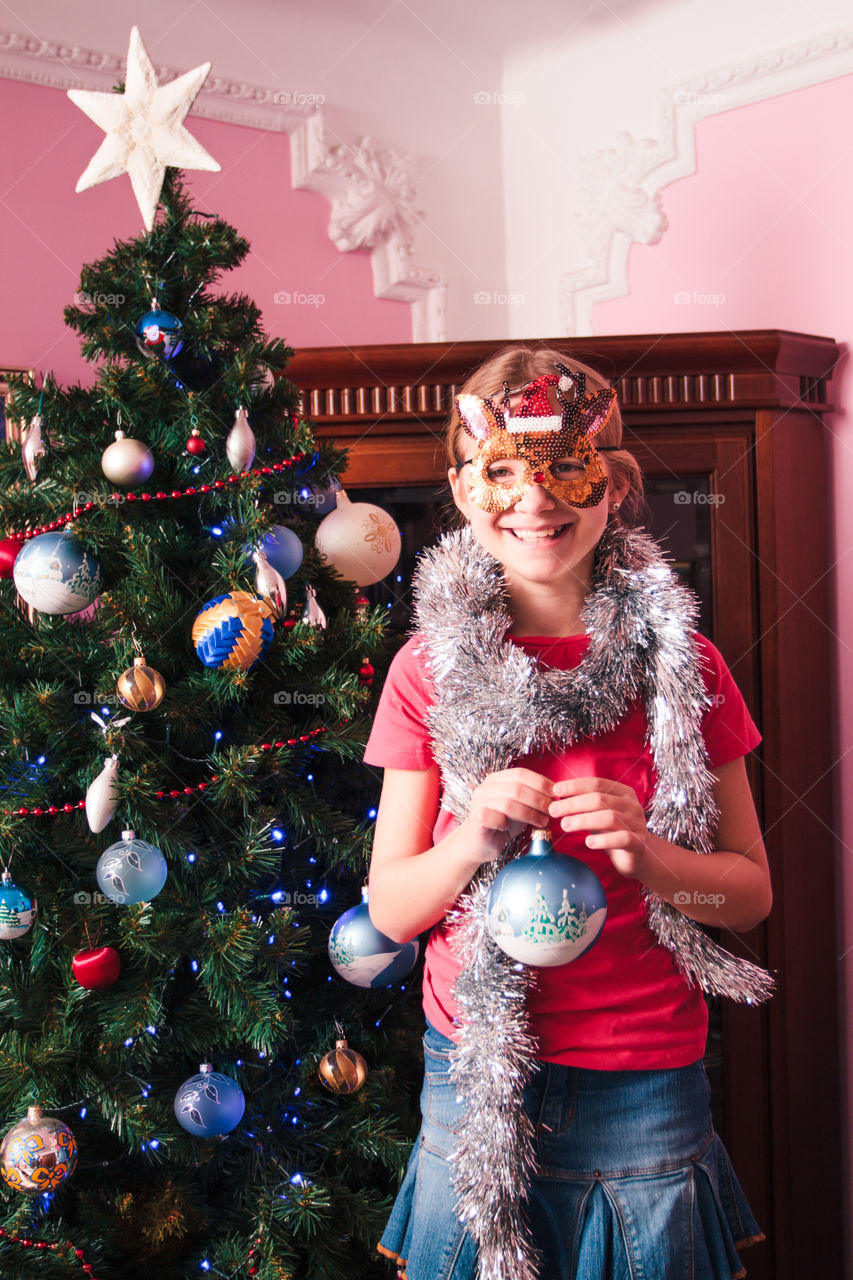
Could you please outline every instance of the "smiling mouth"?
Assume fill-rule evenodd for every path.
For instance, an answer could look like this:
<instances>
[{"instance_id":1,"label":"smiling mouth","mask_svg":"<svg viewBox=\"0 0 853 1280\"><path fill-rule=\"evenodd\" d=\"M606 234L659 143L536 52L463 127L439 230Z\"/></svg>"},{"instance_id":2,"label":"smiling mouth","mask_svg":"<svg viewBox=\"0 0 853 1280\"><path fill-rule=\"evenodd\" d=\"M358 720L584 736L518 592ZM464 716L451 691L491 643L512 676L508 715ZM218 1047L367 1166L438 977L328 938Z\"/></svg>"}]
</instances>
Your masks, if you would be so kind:
<instances>
[{"instance_id":1,"label":"smiling mouth","mask_svg":"<svg viewBox=\"0 0 853 1280\"><path fill-rule=\"evenodd\" d=\"M511 528L507 530L518 540L528 543L542 543L555 541L570 527L569 523L542 530L531 530Z\"/></svg>"}]
</instances>

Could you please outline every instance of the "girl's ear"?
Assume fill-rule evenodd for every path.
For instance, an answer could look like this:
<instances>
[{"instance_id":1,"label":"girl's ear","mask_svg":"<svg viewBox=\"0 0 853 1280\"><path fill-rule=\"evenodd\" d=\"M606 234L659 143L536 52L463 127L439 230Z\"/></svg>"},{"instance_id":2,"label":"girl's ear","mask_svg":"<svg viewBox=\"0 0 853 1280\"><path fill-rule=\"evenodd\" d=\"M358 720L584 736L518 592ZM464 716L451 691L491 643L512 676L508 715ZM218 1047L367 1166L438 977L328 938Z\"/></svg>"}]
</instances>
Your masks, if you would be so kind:
<instances>
[{"instance_id":1,"label":"girl's ear","mask_svg":"<svg viewBox=\"0 0 853 1280\"><path fill-rule=\"evenodd\" d=\"M467 494L462 470L454 467L448 470L448 479L454 503L460 512L467 518L469 509L470 501Z\"/></svg>"}]
</instances>

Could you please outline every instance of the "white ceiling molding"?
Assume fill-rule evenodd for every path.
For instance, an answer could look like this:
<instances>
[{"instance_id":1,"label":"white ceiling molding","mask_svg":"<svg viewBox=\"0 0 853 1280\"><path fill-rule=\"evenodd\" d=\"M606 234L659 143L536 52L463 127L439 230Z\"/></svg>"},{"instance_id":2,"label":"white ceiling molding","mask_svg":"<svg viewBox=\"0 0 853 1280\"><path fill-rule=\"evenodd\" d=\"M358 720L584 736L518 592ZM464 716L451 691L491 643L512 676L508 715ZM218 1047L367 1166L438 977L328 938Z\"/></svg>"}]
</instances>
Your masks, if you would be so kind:
<instances>
[{"instance_id":1,"label":"white ceiling molding","mask_svg":"<svg viewBox=\"0 0 853 1280\"><path fill-rule=\"evenodd\" d=\"M424 216L413 211L412 157L380 149L364 138L357 145L330 144L317 96L262 87L210 75L195 103L191 115L291 135L292 186L316 191L330 199L332 210L328 235L339 252L371 251L374 296L409 303L413 311L413 341L442 341L445 337L446 281L442 273L411 264L415 227ZM0 76L59 89L78 88L109 90L124 75L125 57L0 30ZM181 74L178 69L156 66L157 79L161 84Z\"/></svg>"},{"instance_id":2,"label":"white ceiling molding","mask_svg":"<svg viewBox=\"0 0 853 1280\"><path fill-rule=\"evenodd\" d=\"M695 172L695 131L698 120L719 113L853 73L853 29L844 29L721 68L661 91L661 126L659 139L636 139L629 133L619 133L615 147L598 151L579 162L587 198L575 218L588 266L560 276L560 313L563 332L569 335L591 335L594 303L628 295L628 259L631 243L658 244L668 226L662 205L662 190L674 181Z\"/></svg>"},{"instance_id":3,"label":"white ceiling molding","mask_svg":"<svg viewBox=\"0 0 853 1280\"><path fill-rule=\"evenodd\" d=\"M443 274L411 264L415 228L423 216L412 208L415 192L412 180L413 158L390 150L381 150L365 137L356 145L329 143L322 114L318 112L303 121L292 136L292 181L294 188L307 188L326 196L333 205L328 234L340 252L371 250L375 296L411 303L413 310L413 341L444 341L446 282Z\"/></svg>"}]
</instances>

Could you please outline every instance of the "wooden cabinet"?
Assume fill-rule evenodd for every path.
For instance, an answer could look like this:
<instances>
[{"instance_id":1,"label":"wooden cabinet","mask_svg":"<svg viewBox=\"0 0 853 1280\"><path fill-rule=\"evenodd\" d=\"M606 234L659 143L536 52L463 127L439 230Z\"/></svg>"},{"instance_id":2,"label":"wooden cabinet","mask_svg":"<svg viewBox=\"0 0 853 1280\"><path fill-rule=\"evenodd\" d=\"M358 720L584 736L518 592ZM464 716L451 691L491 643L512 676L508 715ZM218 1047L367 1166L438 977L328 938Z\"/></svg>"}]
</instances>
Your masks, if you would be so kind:
<instances>
[{"instance_id":1,"label":"wooden cabinet","mask_svg":"<svg viewBox=\"0 0 853 1280\"><path fill-rule=\"evenodd\" d=\"M720 648L764 737L748 764L772 871L775 904L768 920L748 935L717 935L728 948L776 970L779 991L768 1005L755 1009L713 1000L707 1064L713 1082L715 1119L767 1240L742 1254L750 1280L801 1280L803 1274L831 1278L842 1274L841 1129L835 884L839 844L835 835L830 707L831 653L825 428L829 383L838 348L832 340L780 330L556 339L547 344L589 362L618 388L625 425L624 445L635 453L647 477L653 531L702 600L701 628ZM417 490L416 508L444 482L443 430L453 394L467 374L506 342L303 349L287 371L305 394L305 409L318 434L350 449L346 486L394 502ZM409 565L429 522L407 521Z\"/></svg>"}]
</instances>

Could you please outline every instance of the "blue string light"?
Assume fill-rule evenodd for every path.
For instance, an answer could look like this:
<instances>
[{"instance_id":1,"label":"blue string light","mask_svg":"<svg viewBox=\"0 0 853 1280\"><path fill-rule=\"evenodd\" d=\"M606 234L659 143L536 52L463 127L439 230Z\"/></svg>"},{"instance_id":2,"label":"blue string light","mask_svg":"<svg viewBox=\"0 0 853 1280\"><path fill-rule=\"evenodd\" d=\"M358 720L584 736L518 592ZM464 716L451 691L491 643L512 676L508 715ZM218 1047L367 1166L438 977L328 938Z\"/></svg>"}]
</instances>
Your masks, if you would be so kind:
<instances>
[{"instance_id":1,"label":"blue string light","mask_svg":"<svg viewBox=\"0 0 853 1280\"><path fill-rule=\"evenodd\" d=\"M377 812L376 808L370 808L367 813L367 817L372 820L377 817Z\"/></svg>"},{"instance_id":2,"label":"blue string light","mask_svg":"<svg viewBox=\"0 0 853 1280\"><path fill-rule=\"evenodd\" d=\"M324 888L320 892L318 896L320 901L324 902L329 898L328 890Z\"/></svg>"},{"instance_id":3,"label":"blue string light","mask_svg":"<svg viewBox=\"0 0 853 1280\"><path fill-rule=\"evenodd\" d=\"M213 525L210 530L211 534L214 538L221 538L223 535L223 531L222 527L218 525Z\"/></svg>"},{"instance_id":4,"label":"blue string light","mask_svg":"<svg viewBox=\"0 0 853 1280\"><path fill-rule=\"evenodd\" d=\"M81 1120L85 1120L87 1113L87 1107L82 1107L79 1113L79 1117Z\"/></svg>"},{"instance_id":5,"label":"blue string light","mask_svg":"<svg viewBox=\"0 0 853 1280\"><path fill-rule=\"evenodd\" d=\"M306 775L306 780L310 782L314 781L314 775L310 773Z\"/></svg>"},{"instance_id":6,"label":"blue string light","mask_svg":"<svg viewBox=\"0 0 853 1280\"><path fill-rule=\"evenodd\" d=\"M193 973L198 972L199 966L199 962L195 959L191 959L190 966Z\"/></svg>"},{"instance_id":7,"label":"blue string light","mask_svg":"<svg viewBox=\"0 0 853 1280\"><path fill-rule=\"evenodd\" d=\"M219 742L223 735L222 731L218 730L214 732L214 741Z\"/></svg>"},{"instance_id":8,"label":"blue string light","mask_svg":"<svg viewBox=\"0 0 853 1280\"><path fill-rule=\"evenodd\" d=\"M187 854L186 859L188 863L194 863L196 860L196 855L193 851Z\"/></svg>"},{"instance_id":9,"label":"blue string light","mask_svg":"<svg viewBox=\"0 0 853 1280\"><path fill-rule=\"evenodd\" d=\"M284 832L279 828L272 828L270 835L271 839L275 842L280 842L284 840L285 836Z\"/></svg>"},{"instance_id":10,"label":"blue string light","mask_svg":"<svg viewBox=\"0 0 853 1280\"><path fill-rule=\"evenodd\" d=\"M217 910L221 913L225 912L225 905L221 901L217 901L216 906Z\"/></svg>"},{"instance_id":11,"label":"blue string light","mask_svg":"<svg viewBox=\"0 0 853 1280\"><path fill-rule=\"evenodd\" d=\"M156 1026L150 1025L145 1028L148 1034L153 1036L156 1035Z\"/></svg>"}]
</instances>

